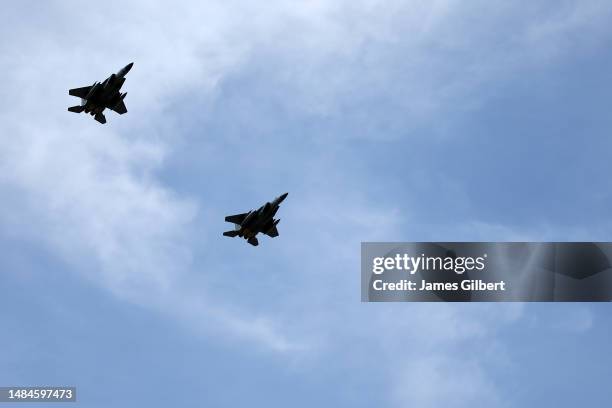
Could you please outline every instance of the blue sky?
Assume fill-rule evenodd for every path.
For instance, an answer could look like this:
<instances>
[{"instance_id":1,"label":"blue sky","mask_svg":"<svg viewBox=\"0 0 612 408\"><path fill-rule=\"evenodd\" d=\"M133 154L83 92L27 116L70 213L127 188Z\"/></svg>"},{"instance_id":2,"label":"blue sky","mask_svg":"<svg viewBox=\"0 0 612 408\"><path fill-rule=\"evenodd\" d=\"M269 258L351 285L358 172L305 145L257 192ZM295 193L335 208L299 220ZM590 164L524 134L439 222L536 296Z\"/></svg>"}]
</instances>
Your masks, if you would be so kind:
<instances>
[{"instance_id":1,"label":"blue sky","mask_svg":"<svg viewBox=\"0 0 612 408\"><path fill-rule=\"evenodd\" d=\"M601 1L565 2L349 1L181 2L4 2L1 8L0 64L4 97L0 103L1 285L0 385L73 384L79 388L79 407L243 406L444 407L605 406L610 399L612 321L606 304L360 304L359 251L361 241L472 240L611 240L610 141L611 4ZM126 83L128 115L121 117L109 112L107 125L65 111L76 101L66 91L101 79L134 60ZM287 190L290 194L280 210L279 239L263 239L257 248L221 236L224 215L253 208Z\"/></svg>"}]
</instances>

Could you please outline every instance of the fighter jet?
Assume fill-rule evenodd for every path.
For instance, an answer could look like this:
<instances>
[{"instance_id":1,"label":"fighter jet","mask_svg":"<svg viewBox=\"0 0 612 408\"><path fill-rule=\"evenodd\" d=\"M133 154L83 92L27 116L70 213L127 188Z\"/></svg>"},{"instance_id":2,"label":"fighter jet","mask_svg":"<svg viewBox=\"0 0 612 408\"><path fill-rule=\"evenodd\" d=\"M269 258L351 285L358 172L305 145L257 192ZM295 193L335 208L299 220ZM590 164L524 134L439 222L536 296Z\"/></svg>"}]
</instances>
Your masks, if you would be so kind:
<instances>
[{"instance_id":1,"label":"fighter jet","mask_svg":"<svg viewBox=\"0 0 612 408\"><path fill-rule=\"evenodd\" d=\"M225 217L225 221L236 224L234 230L227 231L223 233L224 236L233 237L239 236L245 238L250 245L257 246L258 242L256 235L261 232L273 238L279 235L276 225L279 223L280 219L273 219L278 210L280 203L287 197L288 193L284 193L272 201L265 204L257 210L251 211L247 213L232 215Z\"/></svg>"},{"instance_id":2,"label":"fighter jet","mask_svg":"<svg viewBox=\"0 0 612 408\"><path fill-rule=\"evenodd\" d=\"M132 67L134 63L130 63L124 67L115 74L111 74L108 78L101 83L96 82L91 86L82 87L69 90L69 95L75 96L81 98L81 105L69 107L68 111L79 113L84 111L94 116L95 120L103 124L107 122L103 112L107 108L121 114L127 113L127 109L123 101L127 93L121 93L119 92L126 78L125 77Z\"/></svg>"}]
</instances>

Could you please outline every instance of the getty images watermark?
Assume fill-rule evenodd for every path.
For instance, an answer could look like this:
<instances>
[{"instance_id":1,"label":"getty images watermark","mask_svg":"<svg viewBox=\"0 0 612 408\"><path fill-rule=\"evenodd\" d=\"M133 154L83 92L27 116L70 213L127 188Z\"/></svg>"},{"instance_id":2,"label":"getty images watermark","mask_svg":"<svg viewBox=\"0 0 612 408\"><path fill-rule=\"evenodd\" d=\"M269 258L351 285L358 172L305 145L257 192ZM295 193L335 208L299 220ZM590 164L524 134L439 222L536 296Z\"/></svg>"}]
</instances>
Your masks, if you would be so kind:
<instances>
[{"instance_id":1,"label":"getty images watermark","mask_svg":"<svg viewBox=\"0 0 612 408\"><path fill-rule=\"evenodd\" d=\"M406 253L402 254L396 254L395 256L375 257L372 262L372 274L381 276L384 272L393 271L402 271L409 275L414 275L418 272L443 271L462 275L466 272L473 271L484 271L487 254L476 257L461 257L450 254L444 256L427 256L423 253L419 256L411 256ZM476 290L505 290L505 284L503 280L495 282L485 282L481 280L464 279L459 282L437 281L430 281L424 278L419 281L410 279L401 279L397 281L387 282L380 277L372 281L372 289L376 291L456 291L460 289L465 291Z\"/></svg>"},{"instance_id":2,"label":"getty images watermark","mask_svg":"<svg viewBox=\"0 0 612 408\"><path fill-rule=\"evenodd\" d=\"M513 242L509 243L455 242L449 243L426 242L422 243L362 243L361 254L361 299L366 302L405 301L608 301L612 299L612 271L610 267L612 256L612 244L586 242L558 243Z\"/></svg>"}]
</instances>

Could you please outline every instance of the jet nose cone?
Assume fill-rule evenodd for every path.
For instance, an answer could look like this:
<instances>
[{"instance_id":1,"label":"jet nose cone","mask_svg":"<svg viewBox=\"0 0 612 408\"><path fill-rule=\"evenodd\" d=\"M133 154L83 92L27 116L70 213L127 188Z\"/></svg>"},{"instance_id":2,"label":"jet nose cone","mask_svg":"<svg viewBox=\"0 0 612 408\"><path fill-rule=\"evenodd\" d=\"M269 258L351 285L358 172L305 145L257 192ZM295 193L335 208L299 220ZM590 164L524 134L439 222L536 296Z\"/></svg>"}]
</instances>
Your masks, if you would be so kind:
<instances>
[{"instance_id":1,"label":"jet nose cone","mask_svg":"<svg viewBox=\"0 0 612 408\"><path fill-rule=\"evenodd\" d=\"M282 194L282 195L278 197L278 201L279 203L283 201L288 195L288 193L286 193Z\"/></svg>"},{"instance_id":2,"label":"jet nose cone","mask_svg":"<svg viewBox=\"0 0 612 408\"><path fill-rule=\"evenodd\" d=\"M117 74L117 76L121 77L125 77L132 67L134 63L132 63L134 62L130 63L121 69Z\"/></svg>"}]
</instances>

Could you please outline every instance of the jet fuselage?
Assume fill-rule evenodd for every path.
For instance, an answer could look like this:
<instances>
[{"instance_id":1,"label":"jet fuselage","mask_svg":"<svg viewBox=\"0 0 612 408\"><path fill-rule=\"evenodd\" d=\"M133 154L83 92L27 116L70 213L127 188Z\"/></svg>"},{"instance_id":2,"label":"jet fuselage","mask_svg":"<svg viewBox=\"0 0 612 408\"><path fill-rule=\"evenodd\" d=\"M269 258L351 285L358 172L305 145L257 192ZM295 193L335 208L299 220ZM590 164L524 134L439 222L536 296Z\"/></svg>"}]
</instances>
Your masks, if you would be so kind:
<instances>
[{"instance_id":1,"label":"jet fuselage","mask_svg":"<svg viewBox=\"0 0 612 408\"><path fill-rule=\"evenodd\" d=\"M230 236L238 236L246 239L253 245L257 245L256 234L263 233L274 237L278 235L276 227L280 220L274 218L279 209L280 203L287 197L288 193L285 193L274 200L265 204L258 209L244 214L226 217L226 221L235 223L235 231L227 232L223 235ZM241 217L236 219L233 217Z\"/></svg>"},{"instance_id":2,"label":"jet fuselage","mask_svg":"<svg viewBox=\"0 0 612 408\"><path fill-rule=\"evenodd\" d=\"M91 114L95 119L101 123L107 122L102 112L107 108L111 109L120 114L125 114L127 110L123 101L127 93L121 93L120 91L125 81L125 76L133 66L133 62L120 69L116 74L112 74L102 82L96 82L92 85L87 87L77 88L69 90L69 95L81 97L81 105L68 108L68 110L76 113L85 112Z\"/></svg>"}]
</instances>

